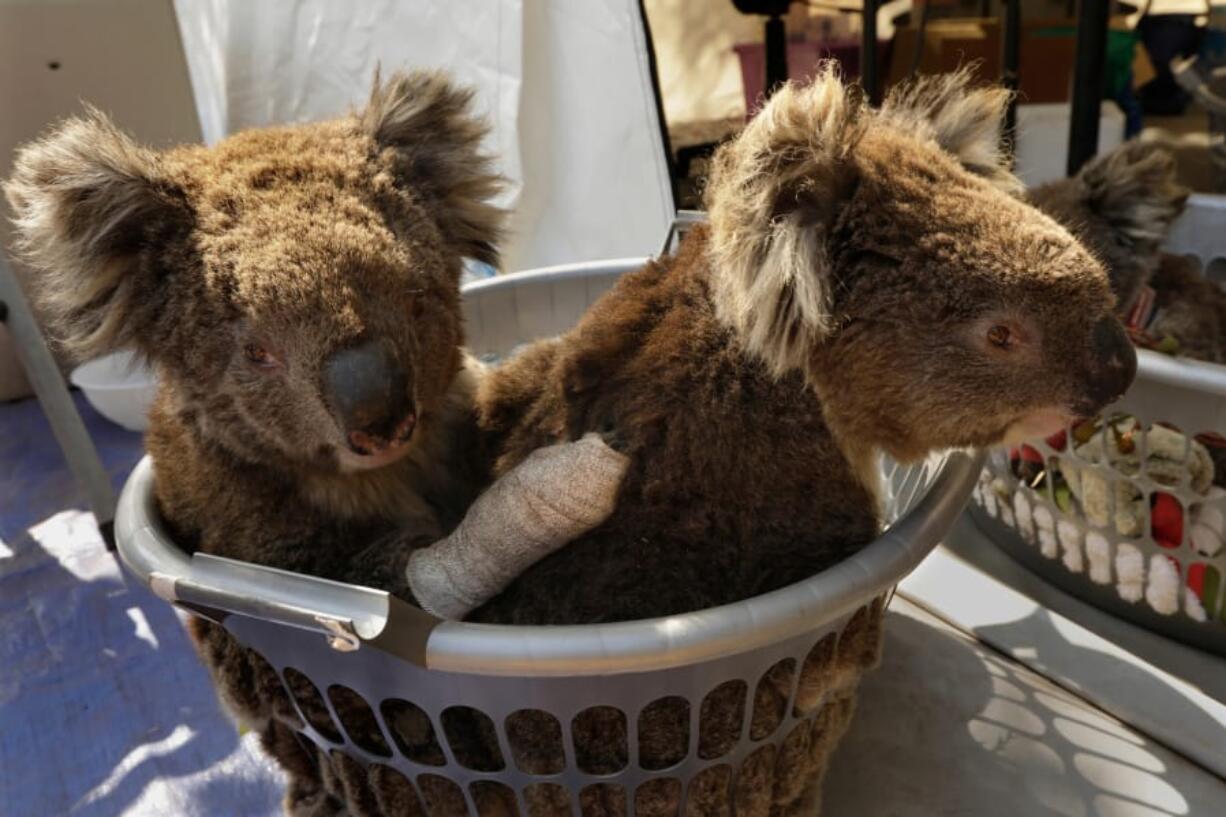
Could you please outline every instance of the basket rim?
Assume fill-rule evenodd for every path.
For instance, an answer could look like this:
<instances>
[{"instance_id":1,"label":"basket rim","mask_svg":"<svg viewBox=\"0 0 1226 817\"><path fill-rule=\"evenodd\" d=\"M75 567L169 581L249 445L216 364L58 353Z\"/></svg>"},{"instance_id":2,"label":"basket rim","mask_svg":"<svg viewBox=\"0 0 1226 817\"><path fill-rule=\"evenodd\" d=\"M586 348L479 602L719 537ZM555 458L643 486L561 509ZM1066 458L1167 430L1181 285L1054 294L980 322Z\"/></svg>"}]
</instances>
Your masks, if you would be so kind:
<instances>
[{"instance_id":1,"label":"basket rim","mask_svg":"<svg viewBox=\"0 0 1226 817\"><path fill-rule=\"evenodd\" d=\"M429 669L483 675L536 676L579 676L651 671L699 663L749 651L818 629L888 590L913 570L944 537L964 507L984 463L984 452L952 451L922 498L903 516L857 554L806 580L747 600L680 615L608 624L541 626L481 624L438 619L383 591L200 553L189 555L175 544L159 517L153 492L154 467L150 457L142 458L125 485L116 514L116 536L119 555L126 568L162 599L219 621L230 615L254 617L286 626L317 631L342 653L368 645Z\"/></svg>"},{"instance_id":2,"label":"basket rim","mask_svg":"<svg viewBox=\"0 0 1226 817\"><path fill-rule=\"evenodd\" d=\"M1136 352L1137 358L1137 370L1136 379L1143 379L1168 386L1208 393L1219 396L1226 396L1226 365L1177 356L1172 356L1151 350L1137 348Z\"/></svg>"},{"instance_id":3,"label":"basket rim","mask_svg":"<svg viewBox=\"0 0 1226 817\"><path fill-rule=\"evenodd\" d=\"M469 674L532 677L605 675L676 668L735 655L817 630L888 590L916 567L949 531L969 498L985 460L984 451L948 451L922 497L884 532L851 557L801 582L746 600L680 615L609 624L542 626L493 625L440 620L383 591L200 553L189 555L174 542L159 515L154 494L154 464L146 455L126 481L116 512L116 538L121 562L160 598L195 612L221 620L230 615L258 618L286 626L317 631L340 652L372 647L428 669ZM529 271L476 282L463 288L465 293L538 281L636 268L643 259L621 259Z\"/></svg>"}]
</instances>

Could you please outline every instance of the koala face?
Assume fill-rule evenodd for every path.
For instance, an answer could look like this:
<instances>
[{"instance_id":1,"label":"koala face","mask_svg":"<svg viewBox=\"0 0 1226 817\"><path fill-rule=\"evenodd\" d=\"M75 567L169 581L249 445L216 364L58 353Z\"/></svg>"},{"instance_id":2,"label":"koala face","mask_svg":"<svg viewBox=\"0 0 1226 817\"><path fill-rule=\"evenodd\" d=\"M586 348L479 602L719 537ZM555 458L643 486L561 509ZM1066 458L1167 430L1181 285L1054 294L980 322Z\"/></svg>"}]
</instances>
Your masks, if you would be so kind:
<instances>
[{"instance_id":1,"label":"koala face","mask_svg":"<svg viewBox=\"0 0 1226 817\"><path fill-rule=\"evenodd\" d=\"M819 394L827 419L849 439L883 449L899 460L915 459L936 448L989 445L1054 432L1076 417L1093 414L1128 388L1135 373L1135 352L1113 312L1114 299L1103 267L1063 228L1016 197L1018 188L997 148L1005 98L1000 90L969 90L965 74L927 80L891 96L879 111L868 110L828 71L807 88L778 94L744 134L718 155L707 199L711 212L716 308L748 348L777 372L801 368Z\"/></svg>"},{"instance_id":2,"label":"koala face","mask_svg":"<svg viewBox=\"0 0 1226 817\"><path fill-rule=\"evenodd\" d=\"M483 130L468 114L469 96L434 74L413 74L378 84L364 113L331 122L242 132L212 148L188 147L157 154L139 148L98 114L69 122L19 154L16 173L6 189L16 212L21 248L36 271L35 295L66 346L85 356L124 346L135 348L156 363L171 404L209 439L252 461L335 471L375 468L401 458L435 415L460 365L458 282L462 255L494 262L501 214L487 202L499 186L478 146Z\"/></svg>"}]
</instances>

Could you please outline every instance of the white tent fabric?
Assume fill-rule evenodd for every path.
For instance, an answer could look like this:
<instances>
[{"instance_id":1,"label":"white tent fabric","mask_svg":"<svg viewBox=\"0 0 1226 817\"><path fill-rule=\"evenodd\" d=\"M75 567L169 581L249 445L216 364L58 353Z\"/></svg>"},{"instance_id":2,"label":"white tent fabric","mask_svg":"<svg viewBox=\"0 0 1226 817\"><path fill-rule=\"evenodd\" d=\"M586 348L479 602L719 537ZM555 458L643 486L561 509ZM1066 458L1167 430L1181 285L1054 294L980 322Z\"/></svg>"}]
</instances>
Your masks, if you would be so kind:
<instances>
[{"instance_id":1,"label":"white tent fabric","mask_svg":"<svg viewBox=\"0 0 1226 817\"><path fill-rule=\"evenodd\" d=\"M492 125L488 148L500 158L500 170L513 182L503 203L515 211L504 266L514 269L601 258L651 254L659 250L673 216L674 207L646 55L647 44L637 0L415 0L353 0L344 4L318 0L175 0L205 139L211 142L245 127L327 118L363 102L377 64L386 71L416 67L442 67L477 89L480 109Z\"/></svg>"}]
</instances>

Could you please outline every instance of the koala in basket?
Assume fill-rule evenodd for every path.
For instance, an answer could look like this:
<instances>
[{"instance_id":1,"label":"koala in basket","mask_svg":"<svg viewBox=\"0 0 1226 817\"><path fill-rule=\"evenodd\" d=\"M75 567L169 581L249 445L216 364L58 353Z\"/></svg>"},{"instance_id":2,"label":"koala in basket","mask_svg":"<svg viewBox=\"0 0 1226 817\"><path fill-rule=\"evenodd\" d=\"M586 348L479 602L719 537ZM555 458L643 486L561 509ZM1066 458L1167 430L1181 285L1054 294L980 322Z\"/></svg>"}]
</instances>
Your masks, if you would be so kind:
<instances>
[{"instance_id":1,"label":"koala in basket","mask_svg":"<svg viewBox=\"0 0 1226 817\"><path fill-rule=\"evenodd\" d=\"M82 358L131 347L154 363L160 383L146 442L155 466L157 503L178 544L193 550L364 585L399 585L412 550L513 567L522 555L516 539L560 545L601 520L610 508L625 461L595 437L541 451L470 506L489 476L472 409L480 367L463 354L459 288L462 256L496 263L503 213L490 202L501 183L478 148L485 129L469 112L471 95L436 73L415 73L377 82L365 110L331 122L241 132L210 148L189 145L158 153L141 148L98 112L67 121L19 152L6 192L14 210L19 249L32 268L35 301L63 345ZM293 731L299 718L272 667L208 619L194 616L189 629L225 703L289 772L288 812L338 814L349 797L344 781L362 775L332 768L327 754L307 752ZM456 593L436 578L402 592L452 600ZM568 514L523 517L539 491ZM308 681L294 696L311 712L327 710ZM474 552L473 541L507 545L501 553ZM471 602L487 597L466 584Z\"/></svg>"},{"instance_id":2,"label":"koala in basket","mask_svg":"<svg viewBox=\"0 0 1226 817\"><path fill-rule=\"evenodd\" d=\"M866 546L880 531L878 455L909 463L949 447L987 446L1056 431L1074 417L1091 415L1126 390L1136 370L1134 349L1113 310L1114 300L1104 268L1063 227L1019 198L1020 187L999 147L1006 92L970 86L968 73L924 79L895 91L874 111L827 66L807 87L782 87L737 138L718 149L705 195L711 223L690 232L678 252L623 277L568 334L527 347L484 379L478 389L479 420L498 456L495 471L503 473L539 447L613 428L631 461L610 519L533 566L470 618L477 621L528 624L608 622L687 612L748 598L812 576ZM810 747L784 747L773 767L741 772L735 796L777 813L812 813L821 767L851 711L849 702ZM593 757L622 744L619 720L576 738ZM790 699L788 678L758 690L763 713ZM826 679L801 677L797 706L813 705ZM644 746L665 734L670 712L639 727ZM730 707L708 716L736 734L737 709ZM650 813L673 814L675 793L672 802L640 802ZM687 801L695 813L716 813L698 794ZM617 814L616 801L590 806ZM877 626L865 654L875 655ZM834 694L850 702L852 688Z\"/></svg>"},{"instance_id":3,"label":"koala in basket","mask_svg":"<svg viewBox=\"0 0 1226 817\"><path fill-rule=\"evenodd\" d=\"M1120 316L1133 322L1138 342L1216 364L1226 362L1226 293L1199 271L1196 261L1161 250L1172 226L1183 211L1190 191L1176 182L1176 166L1171 153L1159 144L1131 141L1087 163L1076 176L1044 184L1029 193L1030 202L1070 229L1106 266L1116 298Z\"/></svg>"}]
</instances>

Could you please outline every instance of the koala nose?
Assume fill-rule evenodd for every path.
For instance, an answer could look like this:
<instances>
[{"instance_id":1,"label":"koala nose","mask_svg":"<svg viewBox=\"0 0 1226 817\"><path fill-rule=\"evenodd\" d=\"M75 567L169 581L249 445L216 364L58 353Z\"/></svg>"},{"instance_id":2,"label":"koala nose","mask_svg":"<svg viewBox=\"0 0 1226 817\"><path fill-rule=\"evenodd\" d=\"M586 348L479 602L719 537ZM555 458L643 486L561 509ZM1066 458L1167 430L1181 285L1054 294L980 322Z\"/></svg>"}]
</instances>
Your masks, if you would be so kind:
<instances>
[{"instance_id":1,"label":"koala nose","mask_svg":"<svg viewBox=\"0 0 1226 817\"><path fill-rule=\"evenodd\" d=\"M369 340L363 344L336 351L325 361L323 371L325 388L351 447L359 454L375 454L400 445L411 436L415 423L409 376L388 344Z\"/></svg>"},{"instance_id":2,"label":"koala nose","mask_svg":"<svg viewBox=\"0 0 1226 817\"><path fill-rule=\"evenodd\" d=\"M1125 393L1132 383L1136 373L1137 361L1134 346L1119 321L1111 317L1104 317L1093 327L1091 341L1090 370L1084 395L1084 413L1093 414Z\"/></svg>"}]
</instances>

